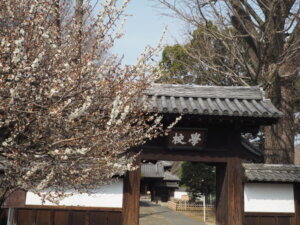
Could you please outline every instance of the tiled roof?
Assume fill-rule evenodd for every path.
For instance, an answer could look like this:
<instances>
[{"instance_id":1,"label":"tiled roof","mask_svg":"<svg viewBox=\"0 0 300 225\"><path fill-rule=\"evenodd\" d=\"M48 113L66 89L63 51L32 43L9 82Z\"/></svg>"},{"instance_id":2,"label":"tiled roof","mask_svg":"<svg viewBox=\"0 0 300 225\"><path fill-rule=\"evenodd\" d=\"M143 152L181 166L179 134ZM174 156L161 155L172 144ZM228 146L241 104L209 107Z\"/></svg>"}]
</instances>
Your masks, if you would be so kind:
<instances>
[{"instance_id":1,"label":"tiled roof","mask_svg":"<svg viewBox=\"0 0 300 225\"><path fill-rule=\"evenodd\" d=\"M174 188L178 188L179 186L178 182L170 181L166 181L168 182L162 181L164 182L157 182L156 181L155 186L160 187L165 187Z\"/></svg>"},{"instance_id":2,"label":"tiled roof","mask_svg":"<svg viewBox=\"0 0 300 225\"><path fill-rule=\"evenodd\" d=\"M233 86L231 87L215 86L183 85L155 84L144 92L147 98L149 112L170 113L180 113L202 115L230 116L245 117L279 118L283 114L274 107L270 100L264 98L263 92L258 86L250 87L245 87Z\"/></svg>"},{"instance_id":3,"label":"tiled roof","mask_svg":"<svg viewBox=\"0 0 300 225\"><path fill-rule=\"evenodd\" d=\"M166 171L164 174L164 179L162 180L167 181L180 181L179 177L177 175L170 173L172 172Z\"/></svg>"},{"instance_id":4,"label":"tiled roof","mask_svg":"<svg viewBox=\"0 0 300 225\"><path fill-rule=\"evenodd\" d=\"M180 180L179 177L168 171L165 171L164 168L164 163L168 161L159 161L155 164L150 163L142 164L141 167L141 171L142 177L149 178L159 178L165 181L178 181Z\"/></svg>"},{"instance_id":5,"label":"tiled roof","mask_svg":"<svg viewBox=\"0 0 300 225\"><path fill-rule=\"evenodd\" d=\"M153 178L163 178L164 176L164 170L162 166L158 164L155 164L150 163L146 164L142 164L141 167L141 171L142 177Z\"/></svg>"},{"instance_id":6,"label":"tiled roof","mask_svg":"<svg viewBox=\"0 0 300 225\"><path fill-rule=\"evenodd\" d=\"M242 146L248 151L252 153L253 154L254 154L259 157L263 156L263 155L262 151L257 148L251 143L246 139L244 138L242 138L241 141Z\"/></svg>"},{"instance_id":7,"label":"tiled roof","mask_svg":"<svg viewBox=\"0 0 300 225\"><path fill-rule=\"evenodd\" d=\"M171 167L173 164L173 162L169 161L162 161L164 160L157 162L161 164L162 164L163 167Z\"/></svg>"},{"instance_id":8,"label":"tiled roof","mask_svg":"<svg viewBox=\"0 0 300 225\"><path fill-rule=\"evenodd\" d=\"M288 164L252 164L248 163L250 164L243 164L243 167L245 172L245 176L248 181L254 181L275 182L300 182L300 165Z\"/></svg>"}]
</instances>

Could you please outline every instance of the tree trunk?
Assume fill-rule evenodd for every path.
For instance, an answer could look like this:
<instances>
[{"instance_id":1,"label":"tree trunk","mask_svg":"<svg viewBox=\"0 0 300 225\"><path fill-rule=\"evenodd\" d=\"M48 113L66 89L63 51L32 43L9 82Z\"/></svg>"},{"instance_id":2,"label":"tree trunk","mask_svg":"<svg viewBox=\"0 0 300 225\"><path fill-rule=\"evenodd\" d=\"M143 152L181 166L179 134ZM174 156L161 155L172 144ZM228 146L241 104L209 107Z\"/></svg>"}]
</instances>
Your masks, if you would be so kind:
<instances>
[{"instance_id":1,"label":"tree trunk","mask_svg":"<svg viewBox=\"0 0 300 225\"><path fill-rule=\"evenodd\" d=\"M271 126L265 127L265 163L288 164L294 163L294 136L295 132L294 121L294 112L295 92L294 88L295 84L293 76L280 76L279 72L275 72L275 78L272 87L268 91L268 96L272 102L280 111L284 113L283 117L279 120L277 124Z\"/></svg>"},{"instance_id":2,"label":"tree trunk","mask_svg":"<svg viewBox=\"0 0 300 225\"><path fill-rule=\"evenodd\" d=\"M54 12L55 18L55 24L56 30L55 30L57 38L57 44L60 45L61 45L61 21L60 17L61 13L60 4L60 0L53 0L53 2L55 9L55 14Z\"/></svg>"},{"instance_id":3,"label":"tree trunk","mask_svg":"<svg viewBox=\"0 0 300 225\"><path fill-rule=\"evenodd\" d=\"M77 39L77 57L76 59L79 64L81 63L82 51L81 46L82 48L82 42L83 36L82 38L83 32L82 34L83 24L83 13L84 15L83 8L83 0L76 0L76 14L75 19L76 17Z\"/></svg>"}]
</instances>

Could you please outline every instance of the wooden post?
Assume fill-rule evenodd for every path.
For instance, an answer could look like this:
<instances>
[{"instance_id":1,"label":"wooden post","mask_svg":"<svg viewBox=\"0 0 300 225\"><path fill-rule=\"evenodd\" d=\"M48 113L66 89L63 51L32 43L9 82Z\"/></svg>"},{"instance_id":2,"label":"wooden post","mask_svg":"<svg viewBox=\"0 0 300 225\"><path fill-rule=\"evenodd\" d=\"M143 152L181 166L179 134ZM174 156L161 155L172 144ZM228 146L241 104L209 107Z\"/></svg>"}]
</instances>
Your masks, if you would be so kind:
<instances>
[{"instance_id":1,"label":"wooden post","mask_svg":"<svg viewBox=\"0 0 300 225\"><path fill-rule=\"evenodd\" d=\"M227 212L227 188L226 169L226 164L217 164L216 167L216 225L228 225L227 220L228 215Z\"/></svg>"},{"instance_id":2,"label":"wooden post","mask_svg":"<svg viewBox=\"0 0 300 225\"><path fill-rule=\"evenodd\" d=\"M242 152L240 138L240 133L237 131L228 135L229 138L228 143L228 158L226 164L217 164L216 167L216 177L217 175L216 184L217 199L216 204L216 225L243 225L243 196L242 173L242 162L241 158Z\"/></svg>"},{"instance_id":3,"label":"wooden post","mask_svg":"<svg viewBox=\"0 0 300 225\"><path fill-rule=\"evenodd\" d=\"M227 207L228 217L228 225L243 225L243 194L242 171L242 154L241 135L240 131L234 130L229 136L228 144L229 142L228 156L229 156L226 169L226 173L228 189L228 195L227 193L228 203Z\"/></svg>"},{"instance_id":4,"label":"wooden post","mask_svg":"<svg viewBox=\"0 0 300 225\"><path fill-rule=\"evenodd\" d=\"M123 204L122 225L138 225L139 223L139 210L140 188L141 174L140 163L140 159L139 156L137 160L137 164L140 167L136 170L127 172L127 173L124 179L124 191Z\"/></svg>"},{"instance_id":5,"label":"wooden post","mask_svg":"<svg viewBox=\"0 0 300 225\"><path fill-rule=\"evenodd\" d=\"M234 159L229 159L227 166L227 174L228 192L227 196L228 200L227 210L228 216L228 225L243 225L243 196L242 175L241 177L242 170L241 163L241 159L237 158L232 158Z\"/></svg>"},{"instance_id":6,"label":"wooden post","mask_svg":"<svg viewBox=\"0 0 300 225\"><path fill-rule=\"evenodd\" d=\"M299 183L295 183L297 184L294 184L295 205L295 223L296 225L300 225L300 185Z\"/></svg>"},{"instance_id":7,"label":"wooden post","mask_svg":"<svg viewBox=\"0 0 300 225\"><path fill-rule=\"evenodd\" d=\"M14 212L14 208L9 208L8 211L7 221L7 225L13 225Z\"/></svg>"},{"instance_id":8,"label":"wooden post","mask_svg":"<svg viewBox=\"0 0 300 225\"><path fill-rule=\"evenodd\" d=\"M206 199L204 194L203 199L203 207L204 211L203 215L204 219L204 222L206 222Z\"/></svg>"}]
</instances>

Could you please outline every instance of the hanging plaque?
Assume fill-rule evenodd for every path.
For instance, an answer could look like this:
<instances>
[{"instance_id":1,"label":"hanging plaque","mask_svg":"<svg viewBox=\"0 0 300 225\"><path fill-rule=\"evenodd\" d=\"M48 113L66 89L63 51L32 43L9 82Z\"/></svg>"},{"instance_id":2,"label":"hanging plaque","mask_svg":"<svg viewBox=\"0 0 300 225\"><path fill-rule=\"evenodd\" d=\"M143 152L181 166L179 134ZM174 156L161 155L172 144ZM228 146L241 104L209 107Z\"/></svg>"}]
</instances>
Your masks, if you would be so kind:
<instances>
[{"instance_id":1,"label":"hanging plaque","mask_svg":"<svg viewBox=\"0 0 300 225\"><path fill-rule=\"evenodd\" d=\"M207 130L205 129L174 129L169 133L168 138L168 147L171 149L193 149L198 150L203 148L205 144L207 135Z\"/></svg>"}]
</instances>

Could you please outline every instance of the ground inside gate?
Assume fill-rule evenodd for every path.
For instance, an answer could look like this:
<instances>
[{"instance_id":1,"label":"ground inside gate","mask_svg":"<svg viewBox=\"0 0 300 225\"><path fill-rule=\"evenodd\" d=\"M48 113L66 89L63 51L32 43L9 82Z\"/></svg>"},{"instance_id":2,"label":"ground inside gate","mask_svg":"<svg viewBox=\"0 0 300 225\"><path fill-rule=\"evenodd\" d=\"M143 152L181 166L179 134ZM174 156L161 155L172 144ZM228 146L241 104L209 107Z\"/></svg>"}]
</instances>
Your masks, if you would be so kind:
<instances>
[{"instance_id":1,"label":"ground inside gate","mask_svg":"<svg viewBox=\"0 0 300 225\"><path fill-rule=\"evenodd\" d=\"M178 212L176 212L171 210L166 207L156 204L152 203L149 201L141 201L140 204L140 217L139 215L140 221L139 225L155 225L159 224L164 225L180 225L184 224L185 225L205 225L205 224L194 219L186 216Z\"/></svg>"}]
</instances>

